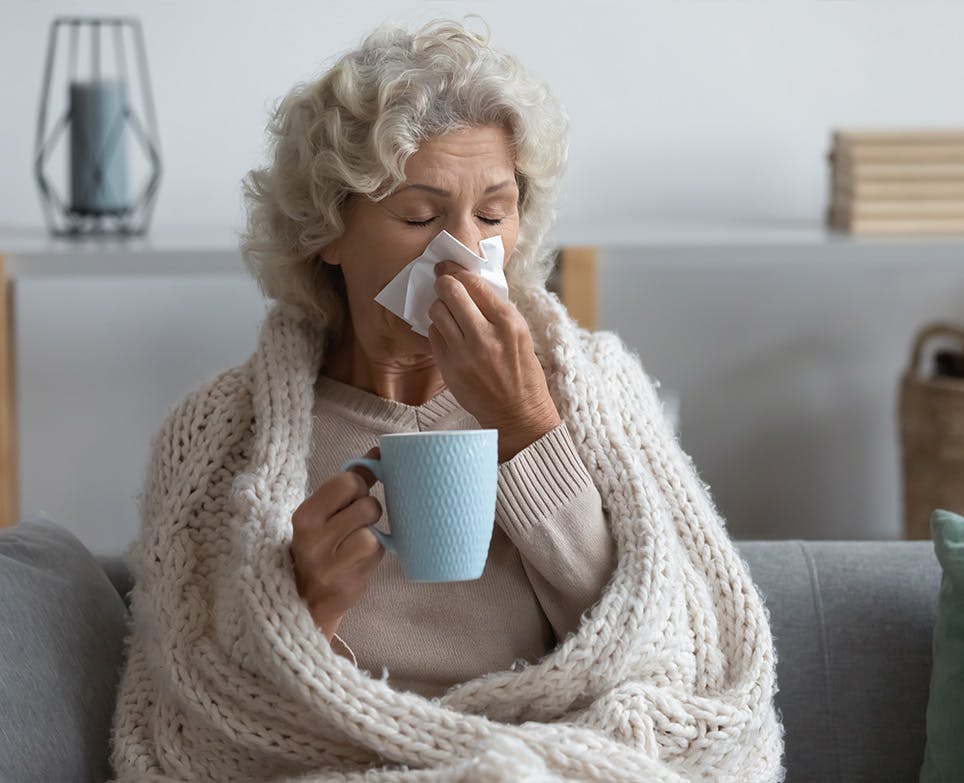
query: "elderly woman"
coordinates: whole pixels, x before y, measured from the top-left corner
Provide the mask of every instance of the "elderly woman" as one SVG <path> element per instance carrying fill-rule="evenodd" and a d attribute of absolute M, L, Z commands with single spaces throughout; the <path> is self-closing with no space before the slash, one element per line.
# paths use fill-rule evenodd
<path fill-rule="evenodd" d="M 281 104 L 272 123 L 273 159 L 245 180 L 250 222 L 242 243 L 244 259 L 273 305 L 251 359 L 202 385 L 171 412 L 154 440 L 142 507 L 142 530 L 126 555 L 136 583 L 131 595 L 133 627 L 114 725 L 113 762 L 121 780 L 149 780 L 718 780 L 779 780 L 783 734 L 771 700 L 776 688 L 772 644 L 763 605 L 705 489 L 666 423 L 651 381 L 615 335 L 580 330 L 545 287 L 552 256 L 543 245 L 565 156 L 564 116 L 546 88 L 483 37 L 449 21 L 413 31 L 383 26 L 317 81 L 297 87 Z M 437 584 L 406 582 L 396 556 L 386 554 L 370 526 L 389 529 L 382 489 L 365 469 L 339 470 L 345 459 L 370 452 L 385 433 L 498 429 L 498 487 L 494 530 L 481 579 Z M 427 337 L 375 299 L 444 230 L 477 255 L 484 239 L 501 238 L 508 301 L 476 274 L 451 261 L 437 264 Z"/>

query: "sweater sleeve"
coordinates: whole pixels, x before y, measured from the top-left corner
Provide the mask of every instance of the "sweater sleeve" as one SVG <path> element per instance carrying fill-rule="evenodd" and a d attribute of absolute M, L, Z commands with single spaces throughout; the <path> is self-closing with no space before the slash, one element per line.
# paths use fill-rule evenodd
<path fill-rule="evenodd" d="M 562 423 L 499 466 L 496 520 L 519 551 L 530 582 L 558 640 L 577 629 L 583 612 L 598 600 L 614 568 L 615 546 L 609 531 L 600 495 L 577 452 L 566 423 Z"/>

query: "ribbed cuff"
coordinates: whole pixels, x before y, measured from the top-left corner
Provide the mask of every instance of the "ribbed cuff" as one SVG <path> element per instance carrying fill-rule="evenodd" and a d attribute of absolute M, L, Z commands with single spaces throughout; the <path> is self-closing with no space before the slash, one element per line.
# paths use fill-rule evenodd
<path fill-rule="evenodd" d="M 534 526 L 554 517 L 559 510 L 590 489 L 594 489 L 592 478 L 579 456 L 564 421 L 498 467 L 498 489 L 496 505 L 496 520 L 511 538 L 514 534 L 523 535 Z"/>

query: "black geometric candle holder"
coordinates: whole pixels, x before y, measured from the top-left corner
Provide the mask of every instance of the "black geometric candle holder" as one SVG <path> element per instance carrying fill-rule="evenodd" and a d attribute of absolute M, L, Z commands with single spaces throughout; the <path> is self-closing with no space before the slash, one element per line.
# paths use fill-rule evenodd
<path fill-rule="evenodd" d="M 161 174 L 160 148 L 141 25 L 136 18 L 99 18 L 59 17 L 51 23 L 35 147 L 35 175 L 49 232 L 56 236 L 117 235 L 130 236 L 145 235 L 152 214 Z M 47 118 L 51 111 L 55 74 L 63 47 L 57 47 L 65 37 L 67 50 L 67 85 L 66 108 L 48 132 Z M 127 141 L 130 136 L 138 143 L 149 172 L 134 198 L 129 197 Z M 49 161 L 64 136 L 69 139 L 67 180 L 69 196 L 61 196 L 48 174 Z M 146 121 L 137 113 L 131 90 L 138 90 Z M 85 44 L 89 67 L 83 76 L 79 62 Z M 128 50 L 134 54 L 129 63 Z"/>

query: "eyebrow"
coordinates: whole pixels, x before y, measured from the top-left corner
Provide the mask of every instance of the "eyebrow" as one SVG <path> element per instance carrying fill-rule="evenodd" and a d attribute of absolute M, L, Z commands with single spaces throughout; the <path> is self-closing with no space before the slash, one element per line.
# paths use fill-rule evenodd
<path fill-rule="evenodd" d="M 448 197 L 452 195 L 449 191 L 431 186 L 422 184 L 415 183 L 407 185 L 394 192 L 396 194 L 400 193 L 409 188 L 421 190 L 441 196 Z M 488 186 L 483 193 L 488 194 L 494 192 L 513 184 L 513 180 L 505 180 L 505 181 Z"/>

